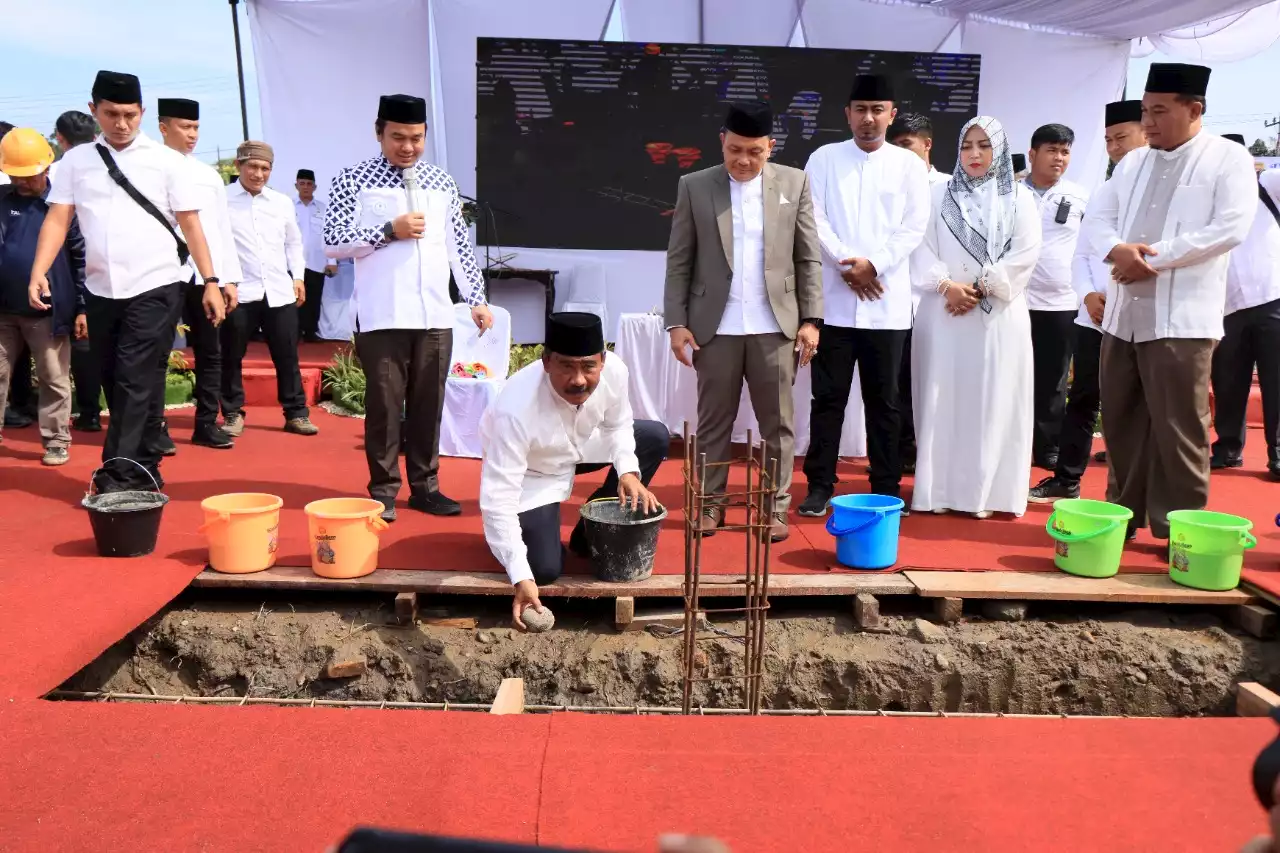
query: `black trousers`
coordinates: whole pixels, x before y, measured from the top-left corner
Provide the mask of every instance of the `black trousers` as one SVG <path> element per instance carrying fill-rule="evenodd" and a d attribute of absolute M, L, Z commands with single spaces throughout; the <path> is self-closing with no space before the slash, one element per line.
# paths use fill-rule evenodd
<path fill-rule="evenodd" d="M 366 377 L 365 449 L 370 476 L 368 489 L 374 499 L 395 498 L 402 484 L 399 467 L 402 421 L 408 437 L 404 444 L 405 469 L 411 495 L 423 495 L 438 491 L 439 435 L 452 347 L 453 329 L 409 330 L 404 328 L 355 333 L 355 346 Z"/>
<path fill-rule="evenodd" d="M 271 308 L 265 298 L 240 305 L 230 313 L 220 329 L 222 355 L 221 364 L 221 406 L 224 416 L 244 415 L 244 393 L 242 364 L 253 331 L 261 328 L 270 353 L 277 380 L 277 396 L 286 421 L 310 416 L 300 374 L 298 351 L 299 322 L 297 306 L 293 303 Z"/>
<path fill-rule="evenodd" d="M 21 414 L 34 417 L 37 409 L 37 398 L 32 371 L 32 360 L 29 348 L 24 343 L 12 369 L 8 395 L 7 408 Z"/>
<path fill-rule="evenodd" d="M 899 376 L 899 407 L 901 414 L 901 425 L 899 451 L 903 463 L 915 464 L 917 452 L 912 395 L 911 350 L 912 332 L 908 331 L 904 342 L 901 368 Z"/>
<path fill-rule="evenodd" d="M 535 582 L 539 585 L 550 583 L 559 577 L 563 569 L 564 547 L 560 539 L 561 503 L 552 503 L 519 513 L 522 536 Z M 669 449 L 670 435 L 666 426 L 655 421 L 635 420 L 633 427 L 642 483 L 648 486 L 659 466 L 666 457 Z M 617 496 L 619 475 L 609 463 L 577 465 L 575 474 L 586 474 L 610 467 L 609 473 L 604 482 L 587 500 Z M 576 536 L 583 523 L 580 519 L 574 531 Z"/>
<path fill-rule="evenodd" d="M 173 342 L 174 325 L 185 282 L 174 282 L 127 299 L 109 299 L 90 294 L 86 297 L 92 356 L 99 365 L 110 417 L 103 450 L 103 467 L 95 479 L 98 490 L 104 492 L 136 488 L 152 488 L 152 479 L 141 469 L 146 469 L 162 485 L 159 476 L 160 455 L 155 446 L 160 421 L 152 417 L 156 393 L 162 394 L 164 364 Z"/>
<path fill-rule="evenodd" d="M 184 296 L 186 288 L 193 283 L 195 279 L 190 282 L 185 282 L 169 321 L 170 332 L 168 338 L 157 352 L 158 375 L 156 392 L 151 399 L 149 418 L 150 423 L 147 430 L 148 436 L 157 436 L 168 431 L 165 419 L 165 401 L 166 397 L 168 364 L 177 334 L 177 328 L 182 317 L 184 308 Z"/>
<path fill-rule="evenodd" d="M 1067 483 L 1078 483 L 1084 474 L 1091 455 L 1094 432 L 1101 404 L 1099 378 L 1099 370 L 1102 334 L 1096 329 L 1075 325 L 1074 332 L 1073 372 L 1060 433 L 1059 456 L 1054 476 Z"/>
<path fill-rule="evenodd" d="M 195 356 L 195 431 L 211 428 L 215 425 L 219 411 L 222 379 L 222 351 L 220 331 L 207 316 L 202 303 L 205 288 L 192 282 L 184 288 L 184 296 L 182 310 L 184 323 L 188 328 L 187 338 Z M 238 308 L 224 322 L 224 328 L 230 323 Z"/>
<path fill-rule="evenodd" d="M 80 417 L 95 418 L 100 416 L 102 383 L 99 366 L 93 355 L 90 339 L 73 339 L 70 362 L 77 410 Z"/>
<path fill-rule="evenodd" d="M 1071 359 L 1077 311 L 1041 311 L 1031 310 L 1030 315 L 1033 351 L 1034 375 L 1033 406 L 1034 410 L 1033 433 L 1033 459 L 1040 460 L 1059 452 L 1059 444 L 1066 398 L 1067 381 Z"/>
<path fill-rule="evenodd" d="M 827 325 L 823 327 L 818 351 L 812 362 L 812 398 L 810 428 L 810 441 L 803 468 L 810 489 L 834 490 L 839 444 L 855 366 L 859 368 L 860 386 L 865 409 L 871 492 L 898 497 L 902 469 L 900 450 L 902 423 L 899 388 L 902 360 L 908 330 L 867 330 Z"/>
<path fill-rule="evenodd" d="M 1280 299 L 1234 312 L 1224 317 L 1224 335 L 1213 354 L 1211 380 L 1215 403 L 1214 426 L 1217 438 L 1212 447 L 1214 455 L 1236 457 L 1242 454 L 1245 443 L 1248 400 L 1255 366 L 1262 397 L 1264 430 L 1269 462 L 1279 462 L 1278 443 L 1280 439 Z"/>
<path fill-rule="evenodd" d="M 308 269 L 304 272 L 305 300 L 304 305 L 299 309 L 300 319 L 300 331 L 302 339 L 309 341 L 317 340 L 323 290 L 326 281 L 326 277 L 323 271 L 318 272 Z"/>

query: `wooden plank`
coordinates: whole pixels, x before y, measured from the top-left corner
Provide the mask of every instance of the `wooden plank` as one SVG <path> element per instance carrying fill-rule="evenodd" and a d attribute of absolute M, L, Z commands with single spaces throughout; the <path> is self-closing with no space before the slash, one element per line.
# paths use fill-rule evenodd
<path fill-rule="evenodd" d="M 1236 712 L 1239 717 L 1265 717 L 1270 715 L 1272 710 L 1280 704 L 1280 696 L 1259 684 L 1251 682 L 1237 684 L 1237 693 Z"/>
<path fill-rule="evenodd" d="M 1231 617 L 1233 624 L 1253 636 L 1260 639 L 1268 639 L 1276 635 L 1278 618 L 1276 613 L 1268 608 L 1251 604 L 1238 606 L 1232 610 Z"/>
<path fill-rule="evenodd" d="M 449 628 L 468 630 L 475 630 L 477 627 L 477 619 L 474 617 L 420 617 L 417 624 L 430 627 Z"/>
<path fill-rule="evenodd" d="M 1241 588 L 1260 599 L 1280 609 L 1280 597 L 1250 583 L 1242 581 Z"/>
<path fill-rule="evenodd" d="M 1251 594 L 1240 589 L 1223 592 L 1202 591 L 1178 585 L 1163 574 L 1122 574 L 1106 579 L 1081 578 L 1063 573 L 905 571 L 905 575 L 916 587 L 919 595 L 926 597 L 990 599 L 1046 600 L 1170 604 L 1230 605 L 1248 604 L 1254 600 Z"/>
<path fill-rule="evenodd" d="M 631 622 L 627 624 L 623 630 L 630 632 L 635 631 L 644 631 L 650 626 L 656 626 L 679 629 L 684 627 L 685 611 L 681 608 L 671 608 L 649 612 L 636 613 Z M 698 615 L 698 630 L 705 630 L 707 624 L 705 615 Z"/>
<path fill-rule="evenodd" d="M 865 630 L 878 628 L 882 625 L 879 608 L 879 602 L 873 595 L 866 593 L 860 593 L 855 596 L 854 603 L 854 621 L 858 628 Z"/>
<path fill-rule="evenodd" d="M 418 614 L 418 600 L 417 593 L 411 592 L 401 592 L 396 595 L 394 603 L 396 617 L 399 624 L 412 625 Z"/>
<path fill-rule="evenodd" d="M 954 597 L 939 597 L 934 599 L 934 612 L 937 622 L 941 624 L 950 624 L 959 622 L 963 613 L 963 599 Z"/>
<path fill-rule="evenodd" d="M 523 714 L 525 705 L 523 680 L 519 678 L 504 678 L 502 682 L 490 710 L 491 714 L 500 715 Z"/>
<path fill-rule="evenodd" d="M 635 613 L 635 601 L 634 597 L 628 596 L 620 596 L 615 601 L 615 626 L 620 630 L 625 629 L 633 620 Z"/>
<path fill-rule="evenodd" d="M 456 572 L 409 570 L 380 570 L 364 577 L 352 579 L 330 579 L 317 576 L 307 567 L 278 567 L 251 574 L 223 574 L 206 569 L 192 581 L 193 587 L 224 589 L 280 589 L 392 593 L 413 592 L 421 594 L 512 595 L 512 588 L 505 576 L 495 572 Z M 903 573 L 881 574 L 861 574 L 833 572 L 829 574 L 770 575 L 770 594 L 774 596 L 835 595 L 855 595 L 861 591 L 875 595 L 913 594 L 916 586 Z M 646 580 L 624 583 L 603 582 L 587 576 L 564 577 L 539 589 L 540 597 L 674 597 L 683 595 L 683 575 L 655 575 Z M 703 596 L 742 596 L 746 593 L 744 576 L 731 575 L 703 575 L 700 588 Z"/>

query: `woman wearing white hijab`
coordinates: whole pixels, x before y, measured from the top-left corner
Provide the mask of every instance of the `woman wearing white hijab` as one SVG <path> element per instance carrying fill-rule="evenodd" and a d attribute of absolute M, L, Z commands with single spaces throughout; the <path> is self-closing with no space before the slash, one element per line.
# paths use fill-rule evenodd
<path fill-rule="evenodd" d="M 999 122 L 989 117 L 976 117 L 961 130 L 958 162 L 950 181 L 934 186 L 931 223 L 912 263 L 920 271 L 919 286 L 926 289 L 916 315 L 912 349 L 913 399 L 918 437 L 918 453 L 912 509 L 933 512 L 963 511 L 984 519 L 994 511 L 1022 515 L 1026 509 L 1031 460 L 1033 367 L 1029 316 L 1024 290 L 1039 257 L 1042 238 L 1037 201 L 1029 189 L 1015 180 L 1006 134 Z"/>

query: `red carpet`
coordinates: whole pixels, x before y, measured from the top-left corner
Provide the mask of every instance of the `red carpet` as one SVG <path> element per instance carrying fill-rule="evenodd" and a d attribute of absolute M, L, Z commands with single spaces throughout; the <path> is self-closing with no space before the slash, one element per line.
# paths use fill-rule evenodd
<path fill-rule="evenodd" d="M 678 832 L 717 835 L 737 853 L 876 851 L 1233 851 L 1264 825 L 1247 780 L 1252 759 L 1274 733 L 1274 725 L 1262 720 L 790 719 L 596 717 L 578 715 L 499 717 L 472 713 L 141 706 L 28 702 L 0 705 L 0 786 L 8 793 L 0 813 L 0 848 L 17 850 L 320 851 L 357 824 L 609 851 L 653 851 L 659 834 Z"/>

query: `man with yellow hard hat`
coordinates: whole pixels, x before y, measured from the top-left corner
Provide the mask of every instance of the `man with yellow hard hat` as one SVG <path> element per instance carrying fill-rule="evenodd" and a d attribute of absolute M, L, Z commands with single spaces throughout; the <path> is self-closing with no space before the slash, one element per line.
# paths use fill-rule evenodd
<path fill-rule="evenodd" d="M 47 277 L 50 287 L 47 299 L 30 300 L 29 285 L 39 234 L 49 208 L 46 200 L 50 187 L 48 170 L 55 158 L 51 146 L 37 130 L 16 127 L 0 140 L 0 170 L 11 182 L 0 187 L 0 407 L 4 407 L 11 373 L 25 343 L 34 359 L 38 386 L 38 423 L 44 448 L 43 465 L 60 466 L 69 460 L 71 400 L 70 358 L 72 333 L 79 339 L 87 336 L 84 289 L 85 269 L 84 244 L 74 218 Z"/>

